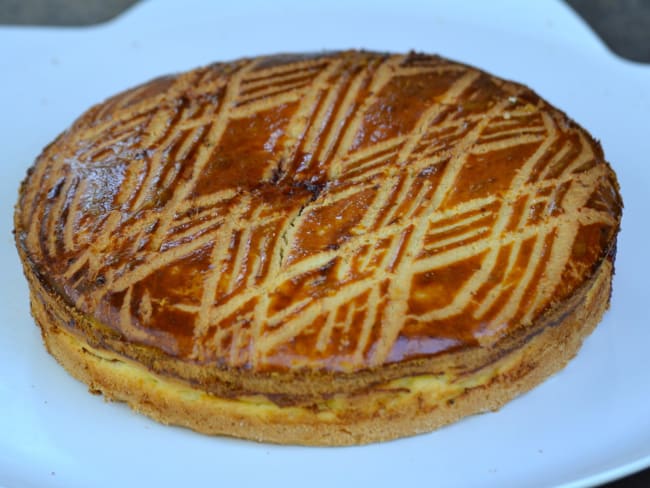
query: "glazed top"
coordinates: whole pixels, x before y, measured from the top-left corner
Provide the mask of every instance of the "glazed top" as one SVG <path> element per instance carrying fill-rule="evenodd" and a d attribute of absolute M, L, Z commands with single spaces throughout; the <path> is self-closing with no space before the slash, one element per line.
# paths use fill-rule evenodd
<path fill-rule="evenodd" d="M 258 371 L 294 369 L 349 372 L 494 343 L 517 328 L 527 327 L 586 283 L 613 248 L 622 210 L 617 184 L 599 146 L 586 132 L 525 87 L 436 56 L 420 54 L 395 55 L 352 51 L 304 55 L 282 55 L 220 63 L 179 75 L 159 78 L 116 96 L 90 109 L 40 155 L 24 182 L 17 210 L 17 239 L 34 270 L 70 305 L 121 333 L 126 340 L 155 347 L 173 356 L 198 363 Z"/>

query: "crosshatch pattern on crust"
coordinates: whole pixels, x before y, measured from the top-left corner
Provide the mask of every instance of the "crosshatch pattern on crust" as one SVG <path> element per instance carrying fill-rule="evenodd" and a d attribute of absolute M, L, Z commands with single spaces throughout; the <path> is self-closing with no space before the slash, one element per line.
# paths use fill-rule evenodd
<path fill-rule="evenodd" d="M 168 354 L 200 363 L 257 371 L 298 368 L 349 372 L 497 341 L 514 327 L 529 324 L 584 283 L 609 252 L 617 230 L 621 205 L 616 182 L 598 144 L 581 129 L 526 88 L 436 56 L 347 52 L 303 56 L 287 55 L 216 64 L 180 75 L 160 78 L 94 106 L 42 153 L 23 186 L 20 240 L 35 268 L 74 306 L 133 341 L 158 347 Z"/>

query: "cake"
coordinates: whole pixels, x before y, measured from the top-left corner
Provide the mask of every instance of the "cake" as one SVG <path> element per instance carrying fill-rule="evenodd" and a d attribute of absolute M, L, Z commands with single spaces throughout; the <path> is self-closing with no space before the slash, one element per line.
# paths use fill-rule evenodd
<path fill-rule="evenodd" d="M 29 285 L 32 313 L 48 350 L 70 374 L 107 399 L 127 402 L 134 409 L 165 424 L 182 425 L 200 432 L 269 442 L 314 445 L 362 444 L 428 432 L 472 414 L 495 410 L 566 366 L 608 308 L 622 205 L 616 177 L 598 144 L 586 131 L 527 87 L 434 55 L 349 51 L 265 56 L 220 63 L 150 81 L 90 108 L 40 154 L 23 181 L 15 211 L 15 240 Z"/>

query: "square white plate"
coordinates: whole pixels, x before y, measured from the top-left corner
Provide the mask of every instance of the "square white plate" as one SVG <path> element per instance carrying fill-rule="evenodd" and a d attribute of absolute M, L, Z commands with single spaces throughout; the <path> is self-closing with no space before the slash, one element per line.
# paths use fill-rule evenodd
<path fill-rule="evenodd" d="M 244 2 L 145 2 L 108 24 L 90 28 L 0 28 L 0 132 L 2 136 L 0 192 L 0 361 L 0 486 L 190 486 L 198 483 L 219 486 L 355 486 L 398 486 L 424 483 L 430 486 L 582 486 L 605 481 L 650 465 L 650 267 L 647 253 L 650 218 L 650 67 L 631 64 L 614 57 L 564 4 L 552 2 L 487 2 L 350 0 L 346 2 L 318 1 L 263 0 Z M 106 403 L 74 380 L 46 353 L 29 313 L 27 288 L 12 241 L 12 211 L 19 183 L 39 151 L 89 106 L 118 91 L 161 74 L 247 55 L 342 48 L 361 48 L 392 51 L 421 50 L 472 64 L 496 74 L 528 85 L 570 115 L 602 142 L 607 156 L 618 173 L 626 206 L 619 246 L 612 308 L 568 368 L 497 412 L 473 417 L 430 434 L 376 445 L 348 448 L 309 448 L 278 446 L 202 436 L 180 428 L 162 426 L 131 412 L 125 405 Z"/>

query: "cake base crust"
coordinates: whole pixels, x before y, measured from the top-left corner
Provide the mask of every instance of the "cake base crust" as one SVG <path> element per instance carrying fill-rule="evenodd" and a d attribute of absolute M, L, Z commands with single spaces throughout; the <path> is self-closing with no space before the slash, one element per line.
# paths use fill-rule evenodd
<path fill-rule="evenodd" d="M 608 307 L 613 267 L 609 260 L 605 260 L 578 304 L 556 325 L 546 326 L 522 347 L 506 354 L 495 363 L 447 384 L 442 380 L 426 376 L 399 379 L 399 393 L 394 395 L 397 382 L 380 386 L 349 398 L 341 398 L 308 408 L 297 406 L 279 406 L 265 398 L 226 399 L 201 391 L 179 381 L 154 374 L 138 364 L 93 348 L 72 333 L 57 325 L 40 301 L 32 297 L 33 314 L 41 328 L 44 341 L 49 351 L 70 374 L 88 385 L 91 392 L 103 394 L 107 400 L 124 401 L 133 409 L 163 423 L 183 426 L 205 434 L 224 435 L 273 443 L 311 445 L 351 445 L 383 441 L 405 436 L 428 432 L 472 414 L 496 410 L 515 397 L 533 388 L 554 373 L 562 369 L 579 350 L 585 337 L 591 333 Z M 389 388 L 393 394 L 381 395 Z"/>

